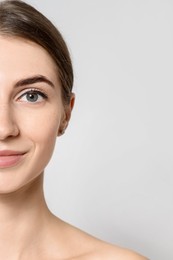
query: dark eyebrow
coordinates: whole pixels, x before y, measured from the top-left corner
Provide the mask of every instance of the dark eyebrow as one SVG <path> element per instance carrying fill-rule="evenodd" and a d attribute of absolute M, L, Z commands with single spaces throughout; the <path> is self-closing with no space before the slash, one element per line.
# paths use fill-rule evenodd
<path fill-rule="evenodd" d="M 19 80 L 15 85 L 15 87 L 19 87 L 33 84 L 37 83 L 42 82 L 46 83 L 52 87 L 55 87 L 52 81 L 51 81 L 46 77 L 42 75 L 37 75 L 24 79 Z"/>

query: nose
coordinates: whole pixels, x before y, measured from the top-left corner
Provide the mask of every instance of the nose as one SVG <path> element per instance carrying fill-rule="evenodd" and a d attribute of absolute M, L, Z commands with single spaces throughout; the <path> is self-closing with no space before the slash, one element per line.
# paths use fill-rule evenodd
<path fill-rule="evenodd" d="M 11 110 L 10 105 L 0 105 L 0 139 L 1 141 L 7 139 L 9 137 L 14 137 L 18 135 L 19 134 L 19 130 L 13 116 L 12 109 Z"/>

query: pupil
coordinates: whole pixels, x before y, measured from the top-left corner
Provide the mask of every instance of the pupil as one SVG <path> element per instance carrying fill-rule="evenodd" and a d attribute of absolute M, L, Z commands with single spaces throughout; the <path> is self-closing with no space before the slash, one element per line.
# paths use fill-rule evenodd
<path fill-rule="evenodd" d="M 31 102 L 33 102 L 37 101 L 38 97 L 38 95 L 33 93 L 29 93 L 28 95 L 27 93 L 27 100 Z"/>

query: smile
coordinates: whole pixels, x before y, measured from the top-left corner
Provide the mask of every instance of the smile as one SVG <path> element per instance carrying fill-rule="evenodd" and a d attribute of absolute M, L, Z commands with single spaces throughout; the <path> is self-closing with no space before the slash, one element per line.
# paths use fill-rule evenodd
<path fill-rule="evenodd" d="M 5 151 L 0 151 L 0 168 L 6 168 L 15 166 L 19 163 L 20 163 L 23 158 L 25 154 L 25 152 L 12 151 L 8 150 L 3 150 Z"/>

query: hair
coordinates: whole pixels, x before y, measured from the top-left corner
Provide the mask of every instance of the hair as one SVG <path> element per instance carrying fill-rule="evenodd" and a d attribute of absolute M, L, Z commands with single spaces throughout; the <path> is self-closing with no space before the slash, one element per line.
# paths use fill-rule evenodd
<path fill-rule="evenodd" d="M 18 0 L 8 0 L 0 2 L 0 35 L 3 35 L 11 37 L 18 37 L 26 39 L 36 43 L 44 48 L 48 52 L 55 62 L 57 66 L 62 89 L 62 97 L 64 104 L 69 104 L 73 85 L 73 71 L 72 64 L 69 52 L 66 44 L 60 32 L 46 17 L 33 7 L 26 3 L 22 1 Z"/>

